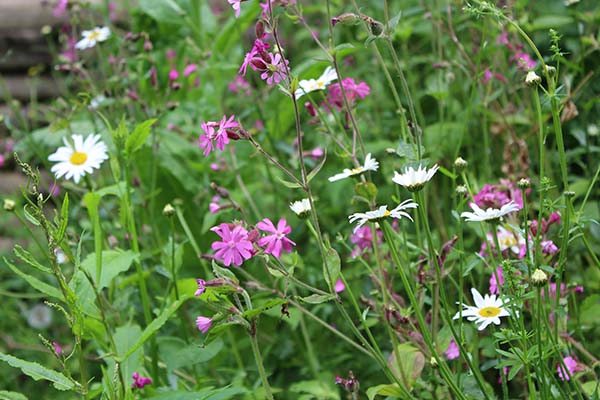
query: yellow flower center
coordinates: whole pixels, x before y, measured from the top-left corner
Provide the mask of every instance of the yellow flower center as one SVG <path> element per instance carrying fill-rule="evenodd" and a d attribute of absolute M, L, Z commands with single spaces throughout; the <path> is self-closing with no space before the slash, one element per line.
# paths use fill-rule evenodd
<path fill-rule="evenodd" d="M 98 39 L 100 35 L 101 34 L 99 30 L 95 30 L 91 32 L 90 32 L 88 36 L 88 40 L 94 40 L 94 41 Z"/>
<path fill-rule="evenodd" d="M 74 151 L 70 158 L 70 163 L 74 165 L 81 165 L 85 163 L 87 159 L 88 158 L 86 153 Z"/>
<path fill-rule="evenodd" d="M 352 175 L 353 174 L 357 174 L 363 171 L 364 168 L 362 167 L 357 167 L 359 168 L 355 168 L 351 170 Z"/>
<path fill-rule="evenodd" d="M 317 88 L 323 88 L 324 84 L 324 82 L 320 81 L 318 81 L 316 85 L 317 85 Z"/>
<path fill-rule="evenodd" d="M 506 236 L 502 238 L 500 238 L 499 242 L 501 246 L 506 247 L 506 248 L 511 247 L 517 244 L 517 241 L 515 237 L 513 236 Z"/>
<path fill-rule="evenodd" d="M 485 307 L 480 309 L 478 313 L 481 317 L 488 318 L 494 317 L 500 314 L 501 310 L 500 308 L 496 307 Z"/>
<path fill-rule="evenodd" d="M 385 210 L 384 215 L 384 217 L 386 217 L 390 215 L 392 213 L 388 210 Z"/>

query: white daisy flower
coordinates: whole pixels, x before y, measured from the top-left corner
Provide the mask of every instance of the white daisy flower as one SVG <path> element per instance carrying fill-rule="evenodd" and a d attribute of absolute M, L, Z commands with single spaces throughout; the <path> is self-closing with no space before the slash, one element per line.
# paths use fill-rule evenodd
<path fill-rule="evenodd" d="M 327 179 L 331 182 L 337 181 L 343 179 L 353 176 L 359 175 L 367 171 L 377 171 L 379 164 L 377 160 L 371 157 L 371 153 L 368 153 L 365 159 L 364 165 L 353 169 L 344 169 L 342 173 L 337 174 Z"/>
<path fill-rule="evenodd" d="M 352 233 L 356 233 L 358 229 L 368 222 L 377 222 L 387 217 L 398 219 L 405 217 L 413 221 L 411 216 L 403 210 L 417 208 L 418 204 L 409 199 L 403 202 L 391 210 L 387 210 L 387 205 L 380 206 L 377 210 L 372 211 L 368 211 L 364 213 L 355 213 L 349 216 L 349 222 L 351 223 L 358 222 Z"/>
<path fill-rule="evenodd" d="M 517 211 L 521 209 L 514 201 L 510 201 L 510 202 L 504 205 L 499 209 L 491 208 L 487 208 L 485 211 L 478 206 L 474 202 L 470 203 L 470 207 L 472 208 L 473 212 L 465 212 L 461 213 L 461 217 L 465 218 L 466 221 L 473 221 L 477 222 L 486 221 L 496 220 L 512 212 Z"/>
<path fill-rule="evenodd" d="M 310 202 L 308 198 L 306 198 L 299 201 L 296 201 L 292 203 L 290 203 L 290 209 L 301 218 L 307 217 L 311 210 L 311 206 Z"/>
<path fill-rule="evenodd" d="M 102 42 L 108 39 L 111 33 L 110 29 L 107 27 L 96 27 L 91 30 L 84 30 L 82 33 L 83 38 L 76 43 L 75 47 L 79 50 L 83 50 L 94 47 L 98 42 Z"/>
<path fill-rule="evenodd" d="M 462 303 L 463 310 L 455 315 L 452 319 L 459 319 L 462 313 L 462 317 L 467 317 L 468 320 L 474 322 L 479 325 L 478 330 L 480 331 L 486 328 L 489 324 L 493 323 L 498 326 L 501 322 L 499 317 L 505 317 L 510 315 L 508 311 L 504 306 L 504 301 L 494 295 L 485 294 L 484 298 L 475 288 L 471 288 L 471 292 L 476 306 L 469 306 Z"/>
<path fill-rule="evenodd" d="M 332 82 L 338 79 L 337 73 L 332 67 L 328 66 L 324 71 L 320 77 L 316 79 L 302 80 L 299 83 L 299 88 L 295 91 L 294 95 L 297 100 L 303 95 L 314 91 L 323 90 Z"/>
<path fill-rule="evenodd" d="M 73 144 L 71 145 L 64 137 L 63 141 L 65 145 L 57 149 L 57 151 L 48 157 L 49 161 L 58 162 L 50 169 L 58 179 L 64 176 L 66 180 L 73 178 L 74 182 L 78 183 L 81 177 L 92 173 L 94 169 L 99 169 L 102 162 L 108 158 L 106 145 L 100 139 L 100 135 L 89 135 L 84 141 L 82 135 L 72 135 Z"/>
<path fill-rule="evenodd" d="M 509 249 L 515 254 L 519 255 L 523 251 L 525 250 L 526 242 L 523 236 L 519 233 L 515 233 L 499 225 L 497 232 L 498 242 L 500 247 L 500 251 L 502 252 Z M 493 233 L 488 233 L 488 239 L 493 246 L 494 244 Z"/>
<path fill-rule="evenodd" d="M 392 179 L 392 181 L 402 186 L 407 188 L 409 191 L 413 192 L 421 190 L 425 184 L 433 177 L 439 168 L 437 164 L 428 170 L 424 167 L 420 166 L 415 170 L 412 166 L 406 169 L 405 169 L 404 173 L 400 174 L 394 170 L 394 176 Z"/>

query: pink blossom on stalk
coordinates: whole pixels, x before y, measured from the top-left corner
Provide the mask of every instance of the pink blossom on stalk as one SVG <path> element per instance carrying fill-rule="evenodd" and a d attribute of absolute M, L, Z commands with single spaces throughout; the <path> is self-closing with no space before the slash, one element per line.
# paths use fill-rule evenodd
<path fill-rule="evenodd" d="M 226 116 L 227 115 L 223 115 L 222 120 L 218 123 L 218 128 L 215 135 L 216 146 L 220 151 L 224 150 L 225 145 L 229 143 L 229 138 L 227 130 L 239 127 L 238 123 L 234 121 L 235 117 L 233 114 L 228 120 Z"/>
<path fill-rule="evenodd" d="M 210 152 L 214 150 L 214 145 L 213 141 L 215 137 L 215 127 L 219 125 L 214 122 L 205 122 L 201 123 L 201 127 L 204 132 L 205 133 L 199 136 L 199 147 L 204 150 L 204 155 L 206 156 L 210 154 Z"/>
<path fill-rule="evenodd" d="M 445 352 L 446 357 L 448 360 L 452 360 L 458 358 L 460 354 L 460 350 L 456 343 L 452 338 L 447 349 Z"/>
<path fill-rule="evenodd" d="M 578 363 L 573 357 L 569 356 L 564 358 L 563 359 L 564 366 L 560 363 L 557 364 L 557 371 L 559 379 L 569 381 L 574 374 L 578 369 Z M 565 369 L 566 366 L 566 371 Z"/>
<path fill-rule="evenodd" d="M 513 58 L 516 62 L 518 67 L 523 70 L 527 71 L 531 70 L 535 68 L 537 64 L 535 60 L 532 58 L 530 54 L 520 51 L 518 52 L 517 52 Z"/>
<path fill-rule="evenodd" d="M 172 81 L 177 80 L 179 77 L 179 72 L 175 69 L 171 69 L 169 73 L 169 79 Z"/>
<path fill-rule="evenodd" d="M 219 203 L 221 199 L 221 197 L 217 196 L 213 196 L 213 197 L 210 203 L 209 204 L 209 211 L 211 214 L 215 214 L 220 210 L 220 206 Z"/>
<path fill-rule="evenodd" d="M 337 293 L 343 292 L 345 290 L 345 286 L 342 280 L 343 279 L 338 279 L 335 284 L 334 287 L 334 291 Z"/>
<path fill-rule="evenodd" d="M 63 352 L 63 350 L 59 343 L 55 341 L 52 341 L 52 345 L 54 350 L 57 355 L 61 355 Z"/>
<path fill-rule="evenodd" d="M 335 106 L 339 110 L 343 109 L 344 103 L 342 92 L 342 85 L 349 104 L 352 105 L 356 102 L 356 99 L 362 99 L 370 94 L 370 88 L 368 84 L 364 82 L 356 83 L 353 78 L 344 78 L 340 84 L 340 82 L 332 84 L 328 87 L 328 99 L 329 103 Z"/>
<path fill-rule="evenodd" d="M 53 11 L 53 15 L 58 18 L 59 17 L 60 17 L 66 12 L 68 4 L 68 0 L 59 0 Z"/>
<path fill-rule="evenodd" d="M 229 143 L 230 135 L 230 130 L 237 128 L 239 128 L 239 124 L 234 121 L 235 116 L 233 114 L 228 120 L 225 114 L 219 123 L 210 121 L 201 123 L 201 127 L 204 133 L 199 136 L 199 147 L 205 150 L 203 153 L 206 156 L 216 148 L 222 151 L 224 150 L 225 145 Z M 231 138 L 237 139 L 241 138 L 235 132 L 231 132 Z"/>
<path fill-rule="evenodd" d="M 189 64 L 184 68 L 183 72 L 183 76 L 186 77 L 187 77 L 195 72 L 197 72 L 196 71 L 198 67 L 196 64 Z"/>
<path fill-rule="evenodd" d="M 132 388 L 136 389 L 142 389 L 145 385 L 149 385 L 152 384 L 152 379 L 148 377 L 143 377 L 136 372 L 132 374 L 132 377 L 134 381 L 132 385 Z"/>
<path fill-rule="evenodd" d="M 77 47 L 76 49 L 77 38 L 73 37 L 68 37 L 66 40 L 65 47 L 64 45 L 63 50 L 59 55 L 60 57 L 70 63 L 73 63 L 77 61 Z"/>
<path fill-rule="evenodd" d="M 211 248 L 216 251 L 215 256 L 216 259 L 222 260 L 225 266 L 229 266 L 233 264 L 236 266 L 240 266 L 244 260 L 252 257 L 253 253 L 253 245 L 248 236 L 248 231 L 240 225 L 234 225 L 232 230 L 229 224 L 223 223 L 210 229 L 221 237 L 222 241 L 217 241 L 212 243 Z"/>
<path fill-rule="evenodd" d="M 493 74 L 489 68 L 485 70 L 484 75 L 482 79 L 482 82 L 485 84 L 489 83 L 489 82 L 493 76 Z"/>
<path fill-rule="evenodd" d="M 502 267 L 497 267 L 495 273 L 492 273 L 489 282 L 490 286 L 489 290 L 491 294 L 499 294 L 499 287 L 503 286 L 504 284 L 503 270 Z"/>
<path fill-rule="evenodd" d="M 256 39 L 251 50 L 246 54 L 243 62 L 238 72 L 239 75 L 245 76 L 248 65 L 255 70 L 257 69 L 250 63 L 258 57 L 255 56 L 265 54 L 270 47 L 268 43 L 264 42 L 260 39 Z M 259 60 L 262 58 L 258 58 Z"/>
<path fill-rule="evenodd" d="M 550 240 L 545 240 L 540 243 L 542 250 L 544 254 L 552 255 L 556 253 L 558 251 L 558 247 Z"/>
<path fill-rule="evenodd" d="M 206 317 L 202 316 L 198 316 L 196 320 L 196 325 L 199 330 L 203 333 L 206 334 L 209 329 L 211 328 L 213 321 L 211 318 Z"/>
<path fill-rule="evenodd" d="M 272 53 L 268 53 L 268 58 L 269 62 L 267 62 L 265 67 L 260 75 L 261 79 L 265 80 L 268 85 L 277 84 L 281 81 L 286 79 L 287 75 L 286 71 L 286 67 L 289 63 L 289 61 L 285 59 L 278 53 L 274 55 Z"/>
<path fill-rule="evenodd" d="M 297 245 L 285 236 L 291 232 L 291 228 L 286 221 L 283 217 L 279 220 L 276 228 L 269 218 L 265 218 L 256 225 L 257 228 L 263 231 L 271 233 L 272 234 L 261 238 L 258 241 L 258 245 L 265 248 L 265 253 L 270 254 L 277 258 L 281 257 L 282 251 L 291 252 L 293 246 Z"/>
<path fill-rule="evenodd" d="M 240 14 L 241 8 L 240 10 L 241 1 L 243 0 L 227 0 L 230 5 L 231 5 L 235 12 L 235 17 L 238 18 Z"/>
<path fill-rule="evenodd" d="M 202 279 L 196 279 L 196 280 L 198 287 L 194 294 L 195 296 L 199 296 L 203 294 L 205 292 L 206 288 L 206 281 Z"/>

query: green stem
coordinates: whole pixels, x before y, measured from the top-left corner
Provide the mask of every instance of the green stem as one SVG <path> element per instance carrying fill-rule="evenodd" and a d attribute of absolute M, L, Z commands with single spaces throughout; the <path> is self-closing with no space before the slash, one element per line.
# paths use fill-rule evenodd
<path fill-rule="evenodd" d="M 250 336 L 252 349 L 256 362 L 262 382 L 263 387 L 265 391 L 265 398 L 269 400 L 274 400 L 264 367 L 257 340 L 257 336 L 256 331 L 250 333 Z M 256 330 L 256 321 L 252 321 L 253 329 Z"/>

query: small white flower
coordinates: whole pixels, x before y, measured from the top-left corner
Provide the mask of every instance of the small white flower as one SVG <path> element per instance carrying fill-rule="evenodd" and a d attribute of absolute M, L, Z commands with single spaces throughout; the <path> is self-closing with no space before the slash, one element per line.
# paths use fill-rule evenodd
<path fill-rule="evenodd" d="M 377 210 L 372 211 L 368 211 L 364 213 L 355 213 L 349 216 L 349 222 L 351 223 L 358 222 L 352 233 L 356 233 L 358 229 L 368 222 L 377 222 L 387 217 L 398 219 L 405 217 L 413 221 L 411 216 L 403 210 L 417 208 L 418 204 L 409 199 L 403 202 L 391 210 L 387 210 L 387 205 L 380 206 Z"/>
<path fill-rule="evenodd" d="M 82 135 L 72 135 L 73 145 L 67 142 L 66 138 L 63 139 L 65 146 L 58 148 L 56 152 L 52 154 L 48 157 L 49 161 L 58 162 L 50 169 L 58 179 L 64 176 L 66 180 L 73 178 L 74 182 L 78 183 L 81 177 L 92 173 L 94 169 L 99 169 L 102 162 L 108 158 L 106 145 L 100 139 L 100 135 L 89 135 L 84 141 Z"/>
<path fill-rule="evenodd" d="M 529 85 L 536 85 L 540 83 L 541 82 L 541 78 L 532 70 L 528 72 L 525 79 L 525 83 Z"/>
<path fill-rule="evenodd" d="M 499 225 L 497 233 L 498 241 L 500 248 L 501 253 L 509 248 L 514 254 L 520 254 L 525 248 L 526 242 L 523 236 L 519 233 L 513 233 L 512 231 L 508 230 Z M 493 246 L 494 244 L 493 233 L 488 233 L 488 239 Z"/>
<path fill-rule="evenodd" d="M 461 317 L 467 317 L 468 320 L 474 322 L 479 325 L 478 330 L 480 331 L 486 328 L 489 324 L 493 323 L 498 326 L 501 322 L 499 317 L 505 317 L 510 315 L 508 311 L 504 306 L 504 301 L 494 295 L 485 294 L 483 298 L 480 293 L 473 287 L 471 290 L 475 306 L 469 306 L 462 303 L 463 310 L 455 315 L 452 319 L 458 319 Z"/>
<path fill-rule="evenodd" d="M 89 105 L 88 104 L 88 109 L 93 111 L 98 109 L 107 99 L 104 95 L 101 94 L 91 99 Z"/>
<path fill-rule="evenodd" d="M 63 250 L 57 247 L 53 250 L 56 257 L 56 260 L 58 264 L 64 264 L 67 260 L 66 254 L 63 251 Z"/>
<path fill-rule="evenodd" d="M 109 27 L 96 27 L 91 30 L 84 30 L 82 33 L 83 38 L 76 43 L 75 47 L 79 50 L 83 50 L 94 47 L 98 42 L 102 42 L 108 39 L 111 33 Z"/>
<path fill-rule="evenodd" d="M 492 208 L 488 208 L 485 210 L 482 209 L 474 203 L 470 203 L 470 206 L 474 212 L 465 212 L 461 213 L 461 217 L 465 218 L 467 222 L 468 221 L 473 221 L 477 222 L 495 220 L 500 218 L 507 214 L 521 209 L 514 201 L 510 201 L 510 202 L 504 205 L 499 209 Z"/>
<path fill-rule="evenodd" d="M 306 198 L 299 201 L 296 201 L 292 203 L 290 203 L 290 209 L 296 214 L 300 217 L 304 217 L 306 216 L 310 213 L 311 209 L 311 205 L 309 199 Z"/>
<path fill-rule="evenodd" d="M 437 164 L 430 169 L 420 166 L 415 170 L 412 166 L 406 169 L 405 169 L 404 173 L 400 174 L 394 170 L 394 176 L 392 179 L 392 181 L 406 188 L 412 192 L 422 189 L 425 184 L 433 177 L 439 168 Z"/>
<path fill-rule="evenodd" d="M 332 82 L 338 79 L 337 73 L 332 67 L 328 66 L 324 71 L 320 77 L 316 79 L 302 80 L 299 83 L 299 88 L 295 91 L 294 95 L 297 100 L 303 95 L 314 91 L 323 90 Z"/>
<path fill-rule="evenodd" d="M 367 171 L 377 171 L 379 164 L 377 160 L 371 157 L 370 152 L 365 159 L 364 165 L 353 169 L 344 169 L 342 173 L 337 174 L 327 179 L 332 182 L 347 178 L 351 176 L 359 175 Z"/>

